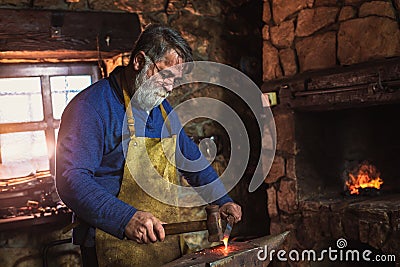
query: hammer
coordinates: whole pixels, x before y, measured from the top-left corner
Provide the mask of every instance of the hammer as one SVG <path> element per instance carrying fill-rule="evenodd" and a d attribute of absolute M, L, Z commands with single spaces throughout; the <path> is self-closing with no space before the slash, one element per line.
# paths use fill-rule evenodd
<path fill-rule="evenodd" d="M 206 207 L 207 219 L 205 220 L 174 223 L 163 224 L 164 230 L 166 235 L 170 235 L 179 234 L 204 230 L 208 230 L 208 241 L 213 242 L 218 242 L 222 240 L 223 236 L 222 228 L 221 223 L 221 219 L 219 213 L 219 205 L 210 205 Z"/>
<path fill-rule="evenodd" d="M 220 214 L 219 213 L 219 205 L 210 205 L 206 207 L 207 219 L 205 220 L 174 223 L 162 224 L 166 235 L 172 235 L 193 232 L 207 230 L 209 235 L 208 238 L 209 242 L 218 242 L 222 240 L 223 236 Z M 80 224 L 79 220 L 74 222 L 68 225 L 62 229 L 62 233 L 64 234 Z"/>

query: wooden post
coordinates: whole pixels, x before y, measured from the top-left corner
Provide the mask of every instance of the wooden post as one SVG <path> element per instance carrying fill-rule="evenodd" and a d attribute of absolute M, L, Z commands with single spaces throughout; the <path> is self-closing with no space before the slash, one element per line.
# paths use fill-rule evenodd
<path fill-rule="evenodd" d="M 44 120 L 47 124 L 45 131 L 46 141 L 49 159 L 49 163 L 50 173 L 55 176 L 55 136 L 53 122 L 53 114 L 51 94 L 50 77 L 48 76 L 41 76 L 41 81 L 42 99 L 44 116 Z"/>

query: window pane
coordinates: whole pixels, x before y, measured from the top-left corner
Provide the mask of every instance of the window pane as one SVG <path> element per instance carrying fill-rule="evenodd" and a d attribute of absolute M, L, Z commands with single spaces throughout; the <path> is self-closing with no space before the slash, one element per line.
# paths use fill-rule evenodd
<path fill-rule="evenodd" d="M 91 84 L 91 75 L 83 75 L 81 76 L 60 76 L 50 77 L 51 90 L 52 96 L 53 111 L 53 115 L 55 119 L 60 119 L 63 111 L 66 106 L 72 99 L 76 95 L 82 90 L 87 87 Z"/>
<path fill-rule="evenodd" d="M 44 131 L 36 131 L 32 132 L 26 132 L 3 134 L 0 135 L 0 143 L 2 164 L 0 164 L 0 169 L 10 169 L 11 165 L 13 176 L 23 176 L 23 174 L 27 175 L 29 171 L 33 172 L 41 170 L 49 170 L 49 159 L 48 155 L 45 135 Z"/>
<path fill-rule="evenodd" d="M 39 121 L 43 120 L 43 110 L 40 79 L 39 77 L 30 77 L 26 78 L 0 78 L 0 123 L 22 122 L 35 121 Z"/>

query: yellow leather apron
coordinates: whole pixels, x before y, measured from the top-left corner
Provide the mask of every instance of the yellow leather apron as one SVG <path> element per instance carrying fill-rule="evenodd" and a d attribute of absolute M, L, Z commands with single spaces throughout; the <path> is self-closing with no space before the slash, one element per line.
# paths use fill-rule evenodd
<path fill-rule="evenodd" d="M 178 207 L 167 205 L 153 198 L 143 191 L 136 182 L 132 175 L 139 177 L 145 177 L 152 186 L 159 189 L 160 196 L 165 195 L 178 194 L 160 185 L 160 176 L 174 184 L 178 184 L 178 179 L 174 162 L 169 162 L 175 160 L 176 138 L 176 134 L 168 138 L 155 138 L 139 137 L 135 136 L 134 119 L 130 103 L 130 99 L 126 91 L 123 89 L 125 102 L 127 109 L 128 125 L 130 133 L 130 140 L 128 148 L 122 183 L 118 198 L 140 210 L 150 212 L 164 223 L 178 222 L 179 218 Z M 160 266 L 181 256 L 180 243 L 180 237 L 177 235 L 167 236 L 163 242 L 157 242 L 153 244 L 138 244 L 134 241 L 130 240 L 120 240 L 98 229 L 96 231 L 96 245 L 97 255 L 100 267 L 104 267 L 147 266 L 145 267 Z M 169 123 L 165 109 L 160 105 L 163 117 L 169 128 Z M 146 166 L 141 158 L 148 155 L 151 161 L 143 161 L 149 163 L 153 166 Z M 150 168 L 155 168 L 159 175 L 151 175 Z"/>

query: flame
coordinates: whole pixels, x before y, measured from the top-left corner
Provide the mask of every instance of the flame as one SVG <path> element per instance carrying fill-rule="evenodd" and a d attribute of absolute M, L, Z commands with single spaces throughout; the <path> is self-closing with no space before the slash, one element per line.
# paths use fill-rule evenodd
<path fill-rule="evenodd" d="M 225 251 L 229 250 L 228 249 L 228 237 L 224 237 L 223 240 L 222 240 L 225 246 Z"/>
<path fill-rule="evenodd" d="M 351 194 L 359 194 L 359 188 L 373 188 L 380 189 L 381 185 L 383 184 L 383 180 L 379 177 L 380 175 L 375 166 L 364 162 L 355 171 L 348 174 L 349 178 L 346 182 L 346 186 L 347 186 Z"/>

